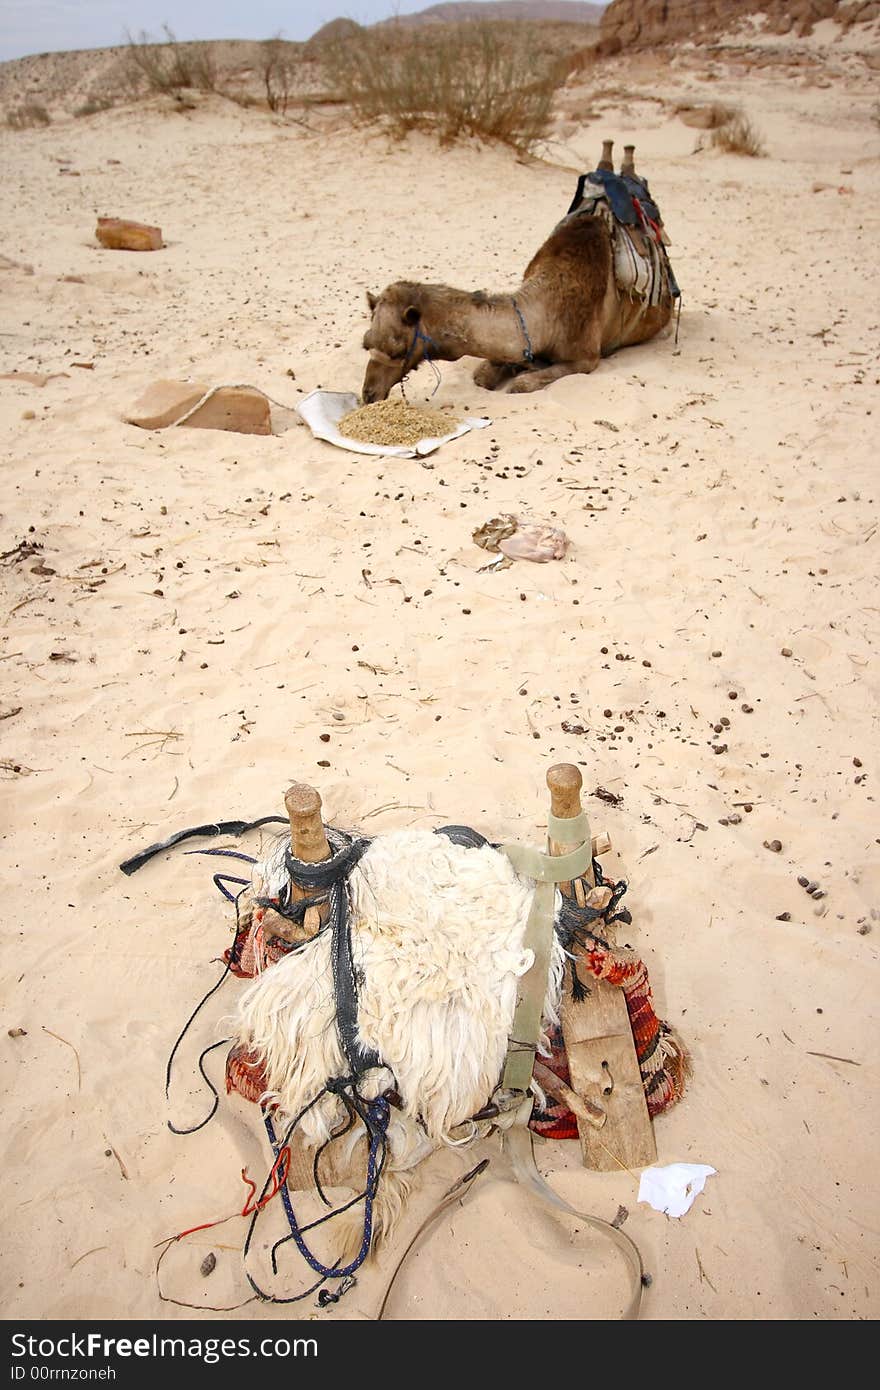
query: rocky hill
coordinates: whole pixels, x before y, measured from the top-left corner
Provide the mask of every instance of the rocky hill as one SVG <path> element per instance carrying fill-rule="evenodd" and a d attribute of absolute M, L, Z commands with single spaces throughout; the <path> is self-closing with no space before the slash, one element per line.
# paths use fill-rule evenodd
<path fill-rule="evenodd" d="M 880 0 L 612 0 L 603 14 L 600 27 L 601 49 L 606 53 L 691 40 L 700 43 L 710 42 L 728 33 L 738 25 L 749 22 L 757 29 L 780 34 L 807 35 L 820 20 L 833 19 L 844 28 L 880 17 Z"/>
<path fill-rule="evenodd" d="M 407 16 L 397 16 L 381 24 L 415 25 L 427 22 L 449 23 L 469 19 L 494 20 L 522 20 L 564 22 L 598 25 L 606 8 L 604 4 L 587 3 L 583 0 L 477 0 L 448 0 Z"/>

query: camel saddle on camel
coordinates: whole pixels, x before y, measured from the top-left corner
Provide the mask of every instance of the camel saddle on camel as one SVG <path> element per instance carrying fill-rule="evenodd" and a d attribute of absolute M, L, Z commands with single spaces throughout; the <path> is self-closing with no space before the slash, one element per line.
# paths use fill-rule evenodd
<path fill-rule="evenodd" d="M 598 169 L 579 177 L 576 192 L 566 216 L 603 216 L 609 224 L 612 233 L 615 276 L 620 290 L 655 306 L 668 297 L 679 298 L 680 290 L 673 274 L 666 248 L 671 243 L 664 228 L 658 204 L 653 200 L 646 180 L 634 174 L 617 174 L 607 170 Z"/>

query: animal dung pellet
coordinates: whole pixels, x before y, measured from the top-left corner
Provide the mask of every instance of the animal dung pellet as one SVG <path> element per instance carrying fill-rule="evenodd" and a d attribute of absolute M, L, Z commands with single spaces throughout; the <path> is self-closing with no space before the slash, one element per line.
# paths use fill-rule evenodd
<path fill-rule="evenodd" d="M 351 411 L 340 419 L 338 426 L 339 432 L 346 437 L 366 443 L 395 446 L 416 445 L 421 439 L 443 437 L 456 428 L 459 422 L 450 416 L 439 411 L 413 406 L 404 401 L 386 401 L 370 403 Z"/>
<path fill-rule="evenodd" d="M 203 1277 L 207 1277 L 212 1273 L 216 1266 L 216 1257 L 213 1252 L 209 1252 L 202 1261 L 200 1267 L 200 1272 Z"/>

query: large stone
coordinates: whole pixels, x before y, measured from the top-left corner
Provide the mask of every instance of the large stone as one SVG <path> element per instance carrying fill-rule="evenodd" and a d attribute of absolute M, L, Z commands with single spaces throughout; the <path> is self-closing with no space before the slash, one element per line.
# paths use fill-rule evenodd
<path fill-rule="evenodd" d="M 104 217 L 99 217 L 95 234 L 98 241 L 106 248 L 133 251 L 151 251 L 161 249 L 164 245 L 160 228 L 123 219 Z"/>
<path fill-rule="evenodd" d="M 187 426 L 263 435 L 272 434 L 270 405 L 266 396 L 254 387 L 219 387 L 188 419 L 182 419 L 211 388 L 205 384 L 164 379 L 152 383 L 124 418 L 127 422 L 146 429 L 161 429 L 181 424 Z"/>

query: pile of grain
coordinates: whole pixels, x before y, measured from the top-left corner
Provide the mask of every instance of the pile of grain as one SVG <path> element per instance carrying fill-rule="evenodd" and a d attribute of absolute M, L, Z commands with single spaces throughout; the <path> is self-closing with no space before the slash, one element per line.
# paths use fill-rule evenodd
<path fill-rule="evenodd" d="M 339 420 L 339 432 L 349 438 L 372 444 L 402 446 L 415 444 L 423 439 L 446 436 L 457 427 L 458 422 L 451 417 L 438 411 L 412 406 L 405 401 L 385 401 L 370 404 L 351 411 Z"/>

